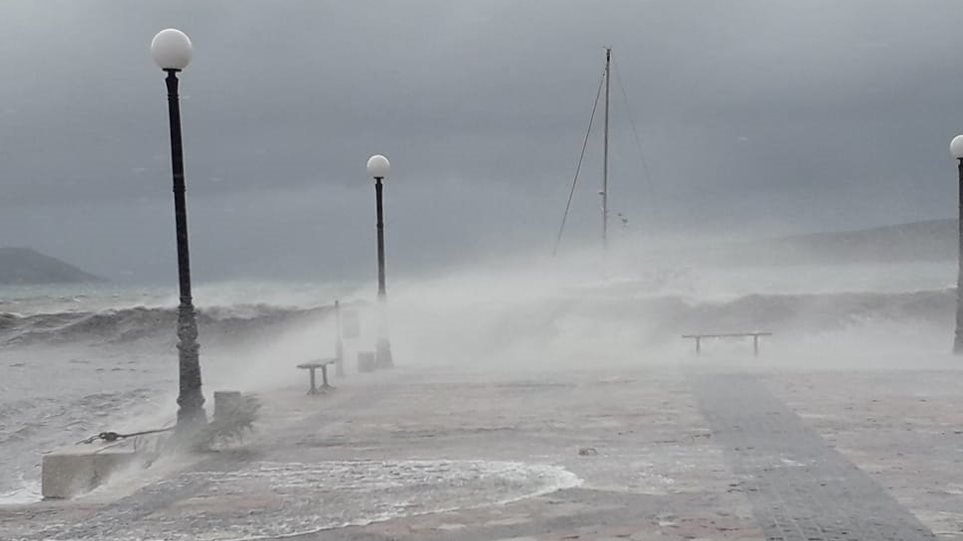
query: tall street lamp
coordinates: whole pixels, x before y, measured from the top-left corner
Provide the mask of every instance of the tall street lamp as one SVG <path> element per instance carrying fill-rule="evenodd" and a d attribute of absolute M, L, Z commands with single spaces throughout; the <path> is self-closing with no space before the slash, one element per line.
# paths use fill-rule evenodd
<path fill-rule="evenodd" d="M 203 405 L 205 401 L 201 389 L 198 336 L 194 307 L 192 302 L 186 204 L 177 74 L 191 62 L 192 44 L 187 35 L 177 29 L 166 29 L 156 34 L 151 43 L 151 54 L 154 60 L 167 74 L 167 80 L 174 200 L 180 300 L 178 315 L 179 388 L 177 422 L 177 431 L 183 433 L 206 423 L 206 415 Z"/>
<path fill-rule="evenodd" d="M 367 162 L 367 172 L 375 181 L 377 225 L 378 273 L 378 285 L 379 325 L 376 349 L 376 366 L 380 368 L 393 366 L 390 344 L 387 329 L 386 300 L 385 268 L 384 228 L 383 211 L 383 181 L 387 176 L 390 170 L 390 162 L 382 155 L 372 155 Z"/>
<path fill-rule="evenodd" d="M 958 270 L 955 337 L 953 350 L 955 354 L 963 354 L 963 135 L 958 135 L 952 139 L 950 146 L 951 153 L 958 162 L 959 179 L 958 192 L 959 199 L 958 230 Z"/>

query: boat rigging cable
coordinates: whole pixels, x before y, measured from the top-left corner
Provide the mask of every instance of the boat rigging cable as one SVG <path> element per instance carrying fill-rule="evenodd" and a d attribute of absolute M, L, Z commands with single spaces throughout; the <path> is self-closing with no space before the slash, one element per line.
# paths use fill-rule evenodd
<path fill-rule="evenodd" d="M 642 149 L 641 139 L 629 104 L 628 96 L 619 74 L 620 70 L 614 56 L 612 60 L 614 77 L 620 89 L 625 104 L 626 114 L 630 124 L 637 150 L 643 176 L 643 181 L 648 189 L 648 196 L 651 201 L 653 199 L 654 191 L 652 183 L 652 179 L 646 159 Z M 653 209 L 661 208 L 657 205 L 652 205 Z"/>
<path fill-rule="evenodd" d="M 580 172 L 594 120 L 606 75 L 604 70 L 599 84 L 590 119 L 583 142 L 575 173 L 557 237 L 553 250 L 553 256 L 556 255 L 561 240 Z"/>

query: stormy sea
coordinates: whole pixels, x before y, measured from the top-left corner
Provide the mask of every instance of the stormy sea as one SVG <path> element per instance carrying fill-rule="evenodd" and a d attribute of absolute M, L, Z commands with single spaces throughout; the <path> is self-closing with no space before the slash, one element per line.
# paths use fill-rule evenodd
<path fill-rule="evenodd" d="M 950 361 L 955 295 L 955 265 L 945 262 L 906 262 L 887 264 L 817 265 L 654 269 L 627 265 L 602 277 L 591 266 L 562 273 L 548 265 L 460 271 L 425 279 L 398 280 L 391 290 L 390 315 L 394 352 L 398 365 L 474 367 L 479 370 L 545 370 L 557 366 L 684 363 L 693 357 L 693 343 L 680 335 L 693 332 L 772 332 L 763 340 L 761 357 L 749 361 L 780 368 L 829 369 L 854 366 L 900 368 L 918 358 L 921 367 Z M 39 500 L 41 453 L 73 444 L 103 430 L 136 430 L 170 426 L 174 418 L 177 385 L 176 292 L 170 287 L 100 285 L 5 287 L 0 295 L 0 503 L 19 503 Z M 359 321 L 358 351 L 370 340 L 370 284 L 229 282 L 200 284 L 196 290 L 205 389 L 265 390 L 304 385 L 304 375 L 294 368 L 297 363 L 334 354 L 334 301 Z M 750 359 L 745 341 L 722 340 L 703 345 L 703 357 Z M 357 368 L 348 356 L 349 376 Z"/>

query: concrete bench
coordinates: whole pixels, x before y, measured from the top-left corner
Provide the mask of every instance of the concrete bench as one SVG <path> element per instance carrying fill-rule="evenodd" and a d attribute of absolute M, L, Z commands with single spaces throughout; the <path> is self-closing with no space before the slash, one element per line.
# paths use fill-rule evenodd
<path fill-rule="evenodd" d="M 337 359 L 320 359 L 320 360 L 299 364 L 296 368 L 309 370 L 310 376 L 310 388 L 307 394 L 314 395 L 326 392 L 335 388 L 328 383 L 327 366 L 337 363 Z M 322 384 L 320 390 L 316 385 L 316 379 L 315 372 L 320 368 L 322 372 Z"/>
<path fill-rule="evenodd" d="M 697 355 L 701 353 L 701 343 L 703 339 L 735 338 L 746 337 L 753 337 L 753 348 L 754 356 L 759 356 L 759 338 L 763 336 L 772 336 L 772 332 L 746 332 L 744 333 L 727 333 L 705 334 L 694 334 L 682 335 L 682 339 L 694 339 L 695 343 L 695 351 Z"/>

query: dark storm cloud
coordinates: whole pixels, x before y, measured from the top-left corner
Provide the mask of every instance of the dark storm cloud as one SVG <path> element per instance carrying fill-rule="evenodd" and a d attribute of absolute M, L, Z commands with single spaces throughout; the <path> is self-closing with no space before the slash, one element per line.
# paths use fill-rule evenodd
<path fill-rule="evenodd" d="M 395 166 L 389 189 L 390 248 L 397 266 L 425 269 L 477 251 L 545 249 L 557 225 L 601 67 L 603 45 L 610 45 L 638 127 L 651 177 L 643 180 L 620 87 L 613 87 L 613 201 L 637 228 L 661 230 L 798 230 L 843 227 L 952 215 L 955 185 L 946 142 L 963 127 L 962 95 L 963 7 L 958 2 L 606 1 L 450 2 L 6 2 L 0 5 L 1 64 L 0 104 L 0 244 L 31 245 L 108 275 L 155 279 L 169 277 L 173 251 L 165 99 L 162 76 L 146 52 L 153 33 L 171 25 L 185 30 L 195 42 L 195 60 L 182 76 L 183 106 L 192 230 L 197 272 L 206 278 L 250 274 L 349 277 L 370 265 L 372 195 L 363 175 L 364 159 L 374 151 L 387 154 Z M 573 211 L 574 235 L 596 226 L 598 150 L 593 147 Z"/>

